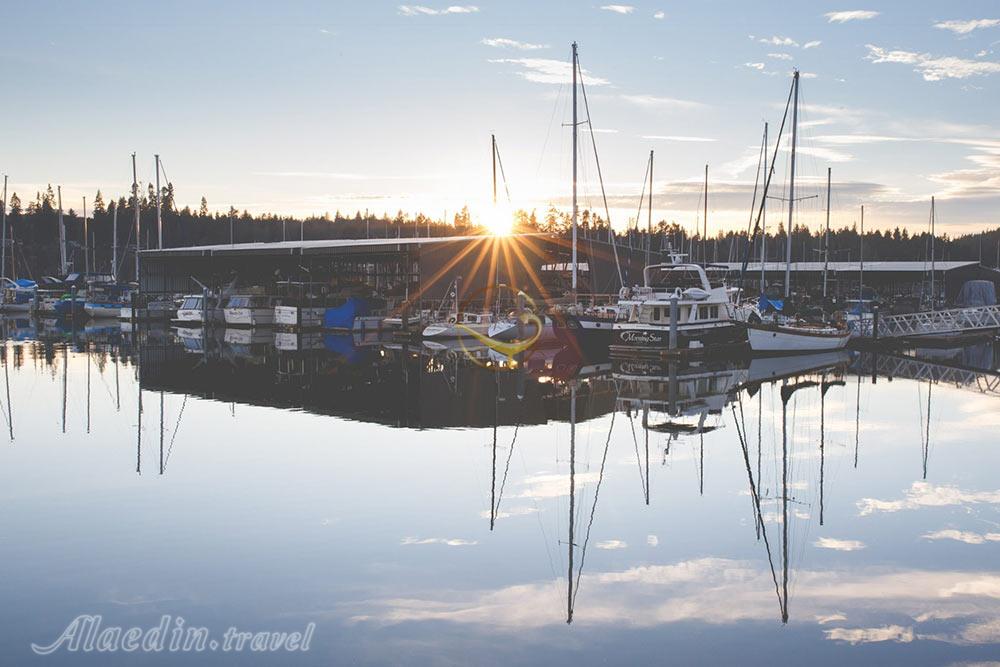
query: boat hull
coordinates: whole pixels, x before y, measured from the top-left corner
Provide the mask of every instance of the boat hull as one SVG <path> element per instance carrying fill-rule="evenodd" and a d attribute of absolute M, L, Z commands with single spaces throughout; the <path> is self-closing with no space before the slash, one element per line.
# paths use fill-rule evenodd
<path fill-rule="evenodd" d="M 274 311 L 273 307 L 262 308 L 228 308 L 224 309 L 224 318 L 226 325 L 233 326 L 241 326 L 248 327 L 274 324 Z"/>
<path fill-rule="evenodd" d="M 677 331 L 677 349 L 704 348 L 718 346 L 730 346 L 745 343 L 746 335 L 739 326 L 731 322 L 721 322 L 712 324 L 694 325 L 680 325 Z M 613 333 L 613 344 L 618 347 L 645 350 L 663 350 L 670 349 L 670 327 L 631 323 L 615 323 Z"/>
<path fill-rule="evenodd" d="M 91 317 L 97 319 L 114 318 L 118 318 L 120 313 L 121 308 L 121 304 L 86 303 L 84 307 L 85 312 Z"/>
<path fill-rule="evenodd" d="M 274 323 L 279 326 L 294 328 L 317 328 L 322 326 L 326 309 L 323 307 L 304 307 L 280 305 L 274 307 Z"/>
<path fill-rule="evenodd" d="M 846 348 L 852 334 L 848 331 L 832 333 L 818 332 L 811 332 L 778 325 L 760 325 L 748 324 L 747 329 L 747 336 L 752 351 L 775 354 L 794 354 L 804 352 L 839 350 Z"/>
<path fill-rule="evenodd" d="M 473 323 L 467 324 L 446 324 L 435 324 L 427 326 L 424 330 L 422 334 L 424 338 L 437 339 L 462 338 L 473 337 L 471 331 L 485 336 L 489 336 L 490 324 L 484 323 L 477 324 Z"/>

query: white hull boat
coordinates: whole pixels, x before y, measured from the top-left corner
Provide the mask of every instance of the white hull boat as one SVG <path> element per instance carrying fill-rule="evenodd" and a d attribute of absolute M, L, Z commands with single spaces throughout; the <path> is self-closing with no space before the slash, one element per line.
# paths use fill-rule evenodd
<path fill-rule="evenodd" d="M 423 338 L 454 338 L 473 337 L 473 333 L 488 337 L 490 332 L 490 327 L 495 323 L 492 313 L 462 313 L 450 315 L 444 322 L 432 323 L 423 330 Z"/>
<path fill-rule="evenodd" d="M 274 307 L 274 323 L 279 326 L 294 328 L 317 328 L 322 326 L 326 308 L 324 307 L 304 307 L 289 305 L 279 305 Z"/>
<path fill-rule="evenodd" d="M 275 309 L 272 297 L 261 295 L 244 295 L 231 296 L 224 310 L 224 319 L 227 326 L 265 326 L 274 324 Z"/>
<path fill-rule="evenodd" d="M 754 352 L 783 353 L 791 354 L 817 351 L 840 350 L 846 347 L 851 337 L 851 332 L 845 329 L 829 326 L 817 326 L 794 324 L 760 323 L 747 325 L 747 334 L 750 347 Z"/>

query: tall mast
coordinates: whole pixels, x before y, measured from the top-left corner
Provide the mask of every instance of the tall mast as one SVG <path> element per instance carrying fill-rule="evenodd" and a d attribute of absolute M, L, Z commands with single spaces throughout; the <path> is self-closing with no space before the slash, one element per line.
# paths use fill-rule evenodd
<path fill-rule="evenodd" d="M 864 263 L 864 256 L 863 252 L 864 248 L 864 205 L 861 205 L 860 231 L 859 254 L 860 257 L 859 262 L 859 308 L 863 300 L 863 285 Z"/>
<path fill-rule="evenodd" d="M 762 221 L 761 232 L 761 249 L 760 253 L 761 269 L 760 291 L 762 295 L 765 290 L 765 283 L 766 239 L 766 187 L 761 204 L 761 217 Z M 763 163 L 764 171 L 764 180 L 766 185 L 768 178 L 768 123 L 765 121 L 764 128 L 764 149 L 763 147 L 764 157 Z"/>
<path fill-rule="evenodd" d="M 162 250 L 163 246 L 162 221 L 161 214 L 161 201 L 160 178 L 160 162 L 159 155 L 155 154 L 156 182 L 156 188 L 155 197 L 156 213 L 158 236 L 158 248 Z"/>
<path fill-rule="evenodd" d="M 136 164 L 136 154 L 132 153 L 133 179 L 133 207 L 136 243 L 135 260 L 135 279 L 138 284 L 140 278 L 140 262 L 139 253 L 141 245 L 140 215 L 139 206 L 137 177 Z"/>
<path fill-rule="evenodd" d="M 793 75 L 793 108 L 790 165 L 789 210 L 786 234 L 786 251 L 785 284 L 784 295 L 786 299 L 790 297 L 791 289 L 791 261 L 793 220 L 795 197 L 795 174 L 797 138 L 797 128 L 799 85 L 799 72 L 796 68 Z"/>
<path fill-rule="evenodd" d="M 112 250 L 113 254 L 112 261 L 111 273 L 114 280 L 117 281 L 117 271 L 118 267 L 117 254 L 117 223 L 118 207 L 116 203 L 113 213 L 113 227 Z"/>
<path fill-rule="evenodd" d="M 574 532 L 575 504 L 575 437 L 576 415 L 576 380 L 572 379 L 570 386 L 570 489 L 568 535 L 568 578 L 567 601 L 567 624 L 572 623 L 573 611 L 573 593 L 574 543 L 575 536 Z"/>
<path fill-rule="evenodd" d="M 704 208 L 703 225 L 702 248 L 703 261 L 706 266 L 708 265 L 707 244 L 707 226 L 708 204 L 708 180 L 709 166 L 707 163 L 705 166 L 704 193 Z"/>
<path fill-rule="evenodd" d="M 823 282 L 823 298 L 827 299 L 827 292 L 828 282 L 827 275 L 828 273 L 829 247 L 830 212 L 832 168 L 828 167 L 827 191 L 826 214 L 826 223 L 824 239 L 824 259 Z"/>
<path fill-rule="evenodd" d="M 649 160 L 649 184 L 648 205 L 647 240 L 646 265 L 651 264 L 652 224 L 652 207 L 653 171 L 654 151 L 651 149 Z"/>
<path fill-rule="evenodd" d="M 935 309 L 936 294 L 935 289 L 935 202 L 935 197 L 932 195 L 931 208 L 931 230 L 930 249 L 931 271 L 930 283 L 931 291 L 931 310 Z"/>
<path fill-rule="evenodd" d="M 492 170 L 492 197 L 494 208 L 497 203 L 497 188 L 496 173 L 497 169 L 496 160 L 496 156 L 497 152 L 495 135 L 491 135 L 491 148 Z"/>
<path fill-rule="evenodd" d="M 7 235 L 6 215 L 7 207 L 7 186 L 8 176 L 4 175 L 3 197 L 2 206 L 3 204 L 2 219 L 2 248 L 0 248 L 0 277 L 6 277 L 6 264 L 5 259 L 6 255 Z"/>
<path fill-rule="evenodd" d="M 88 239 L 89 241 L 89 235 L 86 205 L 86 197 L 83 197 L 83 219 L 84 253 L 85 257 L 84 268 L 84 275 L 88 274 L 90 271 L 89 246 Z"/>
<path fill-rule="evenodd" d="M 572 274 L 571 285 L 575 300 L 578 282 L 577 227 L 578 204 L 577 199 L 577 160 L 578 156 L 577 145 L 578 138 L 577 134 L 577 68 L 578 64 L 577 43 L 573 41 L 572 46 L 572 171 Z"/>
<path fill-rule="evenodd" d="M 66 238 L 61 199 L 61 186 L 57 186 L 57 190 L 59 223 L 59 236 L 60 258 L 60 264 L 62 276 L 66 276 L 68 272 L 66 248 Z"/>

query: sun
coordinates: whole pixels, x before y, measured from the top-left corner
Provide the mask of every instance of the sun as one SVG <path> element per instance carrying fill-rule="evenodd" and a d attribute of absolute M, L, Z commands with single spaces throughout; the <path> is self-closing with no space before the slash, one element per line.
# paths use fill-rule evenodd
<path fill-rule="evenodd" d="M 495 236 L 504 236 L 509 235 L 513 232 L 514 226 L 514 218 L 513 211 L 508 207 L 500 205 L 488 207 L 484 212 L 482 220 L 485 227 Z"/>

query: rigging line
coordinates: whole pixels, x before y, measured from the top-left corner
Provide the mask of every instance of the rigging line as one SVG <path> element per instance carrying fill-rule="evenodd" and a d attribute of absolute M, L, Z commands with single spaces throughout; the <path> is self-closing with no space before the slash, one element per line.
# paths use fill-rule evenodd
<path fill-rule="evenodd" d="M 501 175 L 507 199 L 509 205 L 512 205 L 512 202 L 507 180 L 504 171 L 500 154 L 499 147 L 495 147 L 497 160 Z"/>
<path fill-rule="evenodd" d="M 758 164 L 755 176 L 755 183 L 752 200 L 750 216 L 748 221 L 747 234 L 748 238 L 752 232 L 753 218 L 753 212 L 756 208 L 759 182 L 762 170 L 766 169 L 766 162 L 765 164 L 767 144 L 766 143 L 766 124 L 762 138 L 761 147 L 759 151 Z"/>
<path fill-rule="evenodd" d="M 557 90 L 557 94 L 554 99 L 552 112 L 548 126 L 546 136 L 544 140 L 535 174 L 536 179 L 539 176 L 544 158 L 546 149 L 551 135 L 551 132 L 555 116 L 559 106 L 565 84 L 561 84 Z"/>
<path fill-rule="evenodd" d="M 498 514 L 500 503 L 502 499 L 506 481 L 507 481 L 510 464 L 519 429 L 519 424 L 516 424 L 507 459 L 503 476 L 497 498 L 494 512 Z"/>
<path fill-rule="evenodd" d="M 751 494 L 756 512 L 756 519 L 761 528 L 761 532 L 765 546 L 774 585 L 779 604 L 779 608 L 784 612 L 784 605 L 782 601 L 771 549 L 761 511 L 760 498 L 753 476 L 750 464 L 748 448 L 745 440 L 737 422 L 737 429 L 750 488 Z M 736 420 L 735 405 L 733 407 L 734 422 Z"/>
<path fill-rule="evenodd" d="M 624 280 L 618 252 L 615 233 L 613 229 L 611 217 L 605 189 L 603 179 L 589 108 L 589 104 L 584 83 L 582 71 L 579 62 L 579 58 L 577 58 L 577 66 L 580 78 L 580 84 L 587 120 L 587 124 L 590 135 L 594 153 L 597 172 L 601 188 L 601 192 L 613 250 L 614 254 L 615 262 L 621 287 L 624 287 Z"/>
<path fill-rule="evenodd" d="M 764 187 L 751 236 L 746 241 L 740 275 L 740 281 L 738 294 L 742 293 L 744 278 L 749 260 L 750 250 L 759 230 L 764 208 L 774 171 L 788 114 L 792 99 L 795 83 L 789 91 L 784 113 L 777 137 L 770 167 L 767 171 Z"/>
<path fill-rule="evenodd" d="M 650 164 L 648 160 L 647 161 L 646 167 L 642 181 L 642 185 L 636 217 L 636 231 L 639 232 L 639 224 L 646 192 L 645 189 L 647 180 L 648 180 Z"/>
<path fill-rule="evenodd" d="M 630 412 L 629 414 L 629 418 L 631 429 L 638 468 L 640 483 L 644 496 L 646 492 L 645 484 L 643 478 L 643 474 L 641 462 L 638 447 L 637 438 L 634 426 L 634 421 Z"/>
<path fill-rule="evenodd" d="M 180 425 L 181 420 L 183 416 L 187 401 L 189 395 L 185 394 L 180 411 L 179 412 L 177 421 L 173 430 L 164 463 L 164 470 L 166 469 L 174 443 L 175 438 Z"/>
<path fill-rule="evenodd" d="M 574 608 L 580 585 L 580 579 L 582 575 L 588 543 L 595 516 L 599 493 L 603 478 L 607 456 L 617 410 L 613 410 L 612 416 L 606 441 L 594 497 L 591 512 L 585 537 L 581 552 L 581 559 L 574 590 L 573 601 Z M 617 405 L 618 398 L 616 394 L 615 404 Z"/>

